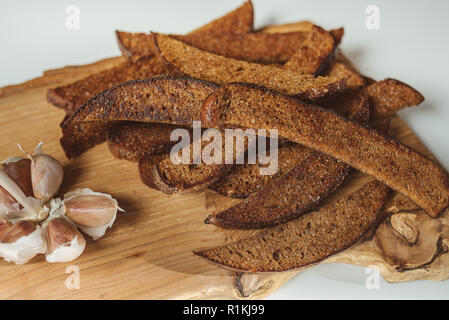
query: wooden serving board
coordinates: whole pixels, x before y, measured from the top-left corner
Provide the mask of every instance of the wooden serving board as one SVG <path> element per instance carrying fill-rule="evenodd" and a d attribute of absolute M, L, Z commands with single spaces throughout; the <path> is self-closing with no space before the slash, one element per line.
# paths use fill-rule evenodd
<path fill-rule="evenodd" d="M 61 194 L 77 188 L 88 188 L 113 195 L 127 212 L 119 215 L 113 227 L 98 241 L 89 240 L 85 251 L 81 257 L 70 263 L 48 264 L 42 255 L 22 266 L 0 261 L 0 299 L 148 299 L 185 299 L 262 298 L 274 291 L 298 272 L 262 274 L 240 274 L 220 269 L 193 255 L 191 250 L 231 242 L 249 236 L 253 231 L 220 230 L 211 225 L 203 225 L 204 218 L 209 214 L 227 207 L 239 201 L 220 196 L 210 191 L 197 194 L 178 196 L 170 196 L 144 186 L 140 181 L 136 163 L 114 159 L 104 144 L 90 150 L 79 158 L 71 161 L 67 160 L 59 144 L 60 132 L 59 125 L 65 113 L 46 102 L 46 92 L 48 88 L 71 82 L 92 73 L 116 65 L 123 58 L 111 58 L 87 66 L 69 67 L 45 72 L 42 77 L 21 84 L 0 89 L 0 159 L 19 155 L 18 142 L 26 150 L 32 151 L 39 140 L 44 142 L 44 151 L 54 156 L 65 166 L 65 177 Z M 422 152 L 428 154 L 427 150 L 399 118 L 394 117 L 391 131 L 405 143 Z M 338 197 L 360 186 L 373 178 L 354 173 L 333 197 Z M 80 289 L 68 289 L 64 283 L 71 274 L 66 273 L 66 268 L 71 265 L 79 267 Z M 350 249 L 358 248 L 362 243 Z"/>

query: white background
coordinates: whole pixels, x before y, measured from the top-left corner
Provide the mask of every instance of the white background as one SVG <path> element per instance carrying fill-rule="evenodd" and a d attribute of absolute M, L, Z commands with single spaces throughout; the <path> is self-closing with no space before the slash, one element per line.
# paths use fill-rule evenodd
<path fill-rule="evenodd" d="M 449 55 L 449 24 L 448 19 L 449 1 L 385 1 L 375 0 L 331 1 L 253 0 L 255 8 L 255 25 L 260 27 L 266 24 L 283 23 L 309 19 L 326 28 L 345 27 L 345 36 L 341 47 L 345 53 L 363 73 L 377 80 L 390 77 L 405 81 L 422 92 L 427 100 L 419 107 L 401 111 L 400 115 L 439 159 L 445 167 L 449 170 L 449 101 L 448 97 L 449 87 L 448 59 Z M 131 0 L 107 1 L 67 0 L 15 1 L 0 0 L 0 86 L 17 83 L 39 76 L 43 70 L 69 65 L 89 63 L 104 58 L 119 55 L 114 34 L 115 29 L 130 31 L 147 31 L 152 30 L 169 33 L 184 33 L 228 12 L 241 4 L 243 0 L 216 1 L 212 0 Z M 449 298 L 449 282 L 440 283 L 427 281 L 390 285 L 382 281 L 378 290 L 367 290 L 364 285 L 366 276 L 364 268 L 344 265 L 326 264 L 307 270 L 288 283 L 269 298 L 278 299 L 316 298 L 335 299 L 358 299 Z M 80 8 L 80 30 L 67 30 L 65 26 L 65 8 L 72 3 Z M 366 7 L 372 3 L 380 8 L 380 30 L 368 30 L 365 25 Z"/>

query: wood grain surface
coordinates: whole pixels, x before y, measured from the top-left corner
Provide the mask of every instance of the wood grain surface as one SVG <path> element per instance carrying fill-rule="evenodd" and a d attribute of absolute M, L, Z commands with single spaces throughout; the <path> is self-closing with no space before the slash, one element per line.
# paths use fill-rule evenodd
<path fill-rule="evenodd" d="M 248 236 L 255 231 L 222 230 L 202 222 L 208 214 L 225 208 L 238 201 L 221 196 L 210 191 L 182 196 L 170 196 L 144 186 L 140 181 L 136 164 L 116 159 L 109 153 L 105 144 L 97 146 L 75 160 L 67 160 L 59 144 L 60 132 L 59 125 L 65 113 L 46 102 L 46 92 L 48 88 L 74 81 L 91 73 L 111 67 L 122 61 L 122 57 L 105 60 L 86 66 L 64 68 L 45 72 L 42 77 L 25 83 L 0 89 L 0 159 L 19 155 L 18 142 L 26 150 L 32 150 L 39 141 L 44 141 L 44 151 L 52 155 L 64 165 L 65 177 L 61 194 L 77 188 L 88 188 L 113 195 L 127 212 L 120 213 L 112 229 L 108 230 L 104 238 L 96 241 L 89 240 L 83 255 L 71 263 L 48 264 L 42 255 L 37 257 L 25 265 L 20 266 L 0 261 L 0 299 L 16 298 L 23 299 L 183 299 L 263 298 L 273 292 L 299 271 L 265 274 L 240 274 L 220 269 L 193 255 L 192 250 L 231 242 Z M 399 118 L 393 117 L 392 131 L 400 140 L 424 153 L 429 154 L 427 150 Z M 336 198 L 356 189 L 373 178 L 355 172 L 331 198 Z M 360 259 L 354 258 L 354 251 L 370 243 L 368 239 L 349 250 L 352 260 L 340 254 L 329 260 L 365 265 L 371 264 L 374 260 Z M 71 265 L 78 266 L 80 273 L 80 289 L 67 289 L 65 283 L 70 274 L 66 273 L 66 268 Z M 417 278 L 432 278 L 431 274 L 421 274 L 410 277 L 393 277 L 386 280 L 395 281 L 413 280 Z M 376 256 L 379 264 L 388 263 Z M 439 274 L 439 279 L 447 278 L 447 274 Z"/>

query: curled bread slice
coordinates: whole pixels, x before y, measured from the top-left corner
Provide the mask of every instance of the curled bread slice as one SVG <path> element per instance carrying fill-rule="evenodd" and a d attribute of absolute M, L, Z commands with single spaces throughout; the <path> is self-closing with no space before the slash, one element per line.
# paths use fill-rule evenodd
<path fill-rule="evenodd" d="M 392 79 L 386 79 L 381 81 L 373 83 L 365 87 L 364 90 L 370 101 L 371 109 L 371 119 L 377 119 L 391 116 L 402 108 L 418 105 L 424 101 L 423 95 L 415 89 L 408 85 L 398 80 Z"/>
<path fill-rule="evenodd" d="M 374 130 L 344 118 L 331 111 L 318 107 L 305 104 L 299 101 L 267 89 L 247 84 L 235 83 L 226 85 L 217 90 L 205 100 L 202 112 L 202 118 L 206 125 L 224 128 L 232 126 L 265 129 L 277 129 L 280 136 L 322 152 L 342 161 L 363 172 L 375 177 L 392 188 L 408 197 L 433 216 L 437 216 L 449 207 L 449 182 L 447 174 L 440 165 L 416 151 L 400 143 L 391 137 L 387 137 Z"/>
<path fill-rule="evenodd" d="M 108 147 L 111 153 L 118 159 L 124 159 L 137 162 L 140 159 L 153 155 L 168 153 L 172 147 L 176 142 L 170 140 L 170 136 L 173 130 L 180 128 L 188 129 L 187 128 L 168 124 L 154 123 L 121 122 L 119 123 L 109 123 L 107 131 L 107 137 Z"/>
<path fill-rule="evenodd" d="M 238 60 L 217 55 L 195 48 L 175 39 L 158 33 L 155 37 L 157 47 L 159 51 L 161 58 L 166 62 L 169 69 L 175 72 L 219 84 L 224 84 L 235 81 L 239 81 L 261 85 L 288 95 L 293 95 L 300 98 L 308 100 L 313 100 L 331 95 L 345 88 L 346 78 L 336 77 L 315 77 L 281 69 L 274 66 L 264 65 Z"/>
<path fill-rule="evenodd" d="M 336 46 L 336 42 L 333 36 L 320 27 L 314 26 L 311 31 L 307 34 L 306 38 L 297 51 L 290 58 L 284 66 L 284 70 L 291 70 L 295 72 L 307 74 L 314 74 L 318 73 L 328 59 L 333 53 Z"/>
<path fill-rule="evenodd" d="M 203 36 L 225 34 L 243 34 L 252 32 L 254 15 L 251 1 L 246 1 L 243 5 L 227 14 L 222 17 L 218 18 L 207 24 L 189 33 L 190 35 L 197 36 Z M 135 61 L 144 57 L 150 57 L 156 54 L 154 43 L 153 35 L 145 33 L 132 33 L 120 31 L 116 31 L 117 40 L 121 51 L 123 55 Z"/>
<path fill-rule="evenodd" d="M 276 272 L 302 268 L 315 264 L 336 253 L 346 249 L 356 243 L 382 216 L 381 211 L 384 201 L 388 198 L 389 188 L 379 182 L 375 181 L 367 184 L 360 189 L 350 195 L 329 203 L 318 210 L 309 213 L 286 223 L 263 231 L 251 237 L 232 244 L 214 248 L 196 251 L 194 253 L 219 266 L 235 270 L 253 272 Z"/>
<path fill-rule="evenodd" d="M 217 87 L 216 85 L 200 80 L 178 77 L 164 76 L 160 76 L 149 79 L 133 81 L 127 82 L 104 91 L 87 102 L 83 105 L 70 117 L 63 124 L 63 128 L 67 127 L 75 123 L 93 121 L 127 121 L 154 122 L 185 125 L 192 125 L 192 121 L 200 119 L 200 112 L 202 103 L 207 96 L 213 92 Z"/>

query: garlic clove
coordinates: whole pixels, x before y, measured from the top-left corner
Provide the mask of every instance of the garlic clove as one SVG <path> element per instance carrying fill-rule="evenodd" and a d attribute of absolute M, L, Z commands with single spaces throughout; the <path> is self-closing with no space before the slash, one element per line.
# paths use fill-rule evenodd
<path fill-rule="evenodd" d="M 4 224 L 8 229 L 3 236 L 0 245 L 0 257 L 4 258 L 7 261 L 12 261 L 19 265 L 27 262 L 38 254 L 42 254 L 46 252 L 47 246 L 42 234 L 42 228 L 33 221 L 19 221 L 12 225 Z"/>
<path fill-rule="evenodd" d="M 117 210 L 117 203 L 107 197 L 100 195 L 80 195 L 65 201 L 66 211 L 66 216 L 78 225 L 85 227 L 93 227 L 102 226 L 110 222 Z"/>
<path fill-rule="evenodd" d="M 42 143 L 41 141 L 35 149 L 35 154 L 31 155 L 27 153 L 19 146 L 22 151 L 31 161 L 31 179 L 33 192 L 35 197 L 46 202 L 50 200 L 58 191 L 62 183 L 64 174 L 62 165 L 54 158 L 49 155 L 42 153 Z"/>
<path fill-rule="evenodd" d="M 86 243 L 85 239 L 81 233 L 77 229 L 75 225 L 63 218 L 52 218 L 45 226 L 45 232 L 48 245 L 48 249 L 46 255 L 46 260 L 51 263 L 60 262 L 66 262 L 71 261 L 79 257 L 85 249 Z"/>
<path fill-rule="evenodd" d="M 0 221 L 0 242 L 2 242 L 2 240 L 5 234 L 8 232 L 12 225 L 9 221 L 3 220 L 4 221 Z"/>
<path fill-rule="evenodd" d="M 0 167 L 0 187 L 17 202 L 11 205 L 6 202 L 0 202 L 0 218 L 34 220 L 40 220 L 45 219 L 48 213 L 48 208 L 43 205 L 42 201 L 32 197 L 27 197 L 22 190 L 8 175 L 2 167 Z M 5 195 L 4 191 L 2 194 Z"/>
<path fill-rule="evenodd" d="M 107 194 L 96 192 L 86 188 L 87 189 L 78 189 L 68 193 L 64 197 L 65 215 L 78 225 L 81 230 L 95 240 L 99 239 L 105 234 L 106 230 L 112 226 L 116 218 L 117 211 L 124 211 L 118 205 L 117 201 L 109 195 Z"/>
<path fill-rule="evenodd" d="M 36 229 L 36 225 L 38 225 L 33 221 L 27 220 L 23 220 L 17 222 L 12 225 L 2 238 L 1 241 L 3 243 L 13 243 L 15 242 L 22 237 L 30 234 Z"/>
<path fill-rule="evenodd" d="M 24 194 L 28 197 L 32 197 L 33 193 L 31 177 L 31 160 L 26 158 L 20 157 L 12 158 L 6 160 L 2 162 L 2 167 L 6 174 L 20 187 Z"/>

